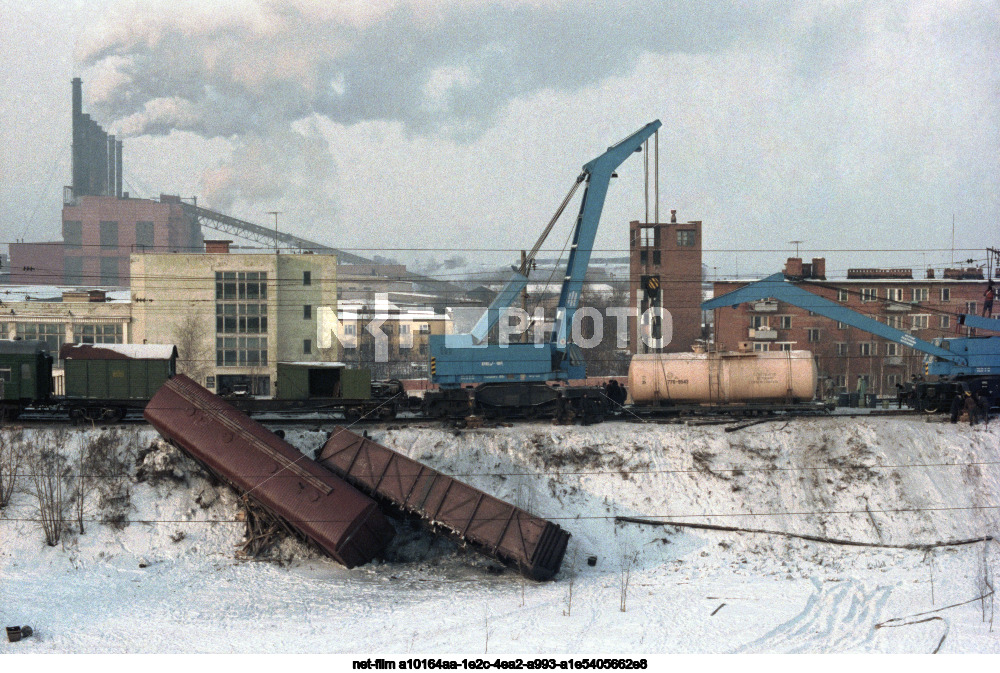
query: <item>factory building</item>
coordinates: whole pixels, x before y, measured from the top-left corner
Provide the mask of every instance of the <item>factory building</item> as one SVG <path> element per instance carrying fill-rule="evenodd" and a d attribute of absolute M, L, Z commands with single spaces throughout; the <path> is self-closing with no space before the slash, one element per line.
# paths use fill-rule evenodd
<path fill-rule="evenodd" d="M 62 242 L 10 243 L 10 282 L 15 284 L 56 285 L 60 284 L 111 287 L 129 286 L 129 255 L 134 252 L 149 251 L 195 252 L 203 249 L 200 224 L 182 210 L 180 197 L 163 195 L 157 200 L 132 198 L 122 190 L 122 143 L 82 111 L 82 81 L 76 77 L 72 82 L 72 185 L 65 187 L 62 217 Z"/>
<path fill-rule="evenodd" d="M 207 241 L 205 254 L 151 253 L 131 255 L 133 322 L 133 343 L 174 343 L 180 354 L 178 369 L 209 389 L 220 393 L 242 391 L 262 396 L 273 395 L 278 362 L 314 362 L 339 360 L 341 354 L 332 319 L 336 316 L 336 258 L 332 255 L 294 254 L 230 254 L 228 241 Z"/>
<path fill-rule="evenodd" d="M 715 347 L 719 350 L 735 350 L 743 346 L 754 351 L 809 350 L 817 357 L 822 395 L 829 396 L 865 389 L 869 393 L 887 396 L 896 395 L 896 386 L 924 374 L 923 353 L 777 300 L 765 300 L 715 310 Z M 847 279 L 826 281 L 825 260 L 820 257 L 807 264 L 798 258 L 789 258 L 785 268 L 786 277 L 818 282 L 807 286 L 809 291 L 927 341 L 940 337 L 967 336 L 968 329 L 958 324 L 958 314 L 980 312 L 986 284 L 981 269 L 946 269 L 939 279 L 931 268 L 923 278 L 915 278 L 911 269 L 850 269 Z M 720 296 L 744 286 L 753 281 L 722 281 L 714 283 L 714 296 Z"/>
<path fill-rule="evenodd" d="M 672 352 L 689 352 L 695 341 L 702 338 L 701 286 L 702 276 L 702 223 L 696 220 L 678 224 L 675 210 L 671 210 L 671 223 L 647 223 L 632 221 L 629 225 L 629 299 L 630 305 L 629 346 L 631 353 Z"/>

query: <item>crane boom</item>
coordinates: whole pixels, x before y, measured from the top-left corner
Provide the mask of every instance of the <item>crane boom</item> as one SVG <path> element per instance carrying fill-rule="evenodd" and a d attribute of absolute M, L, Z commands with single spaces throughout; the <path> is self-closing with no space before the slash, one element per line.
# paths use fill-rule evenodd
<path fill-rule="evenodd" d="M 840 304 L 810 292 L 785 279 L 783 273 L 778 273 L 703 303 L 702 309 L 707 310 L 770 298 L 775 298 L 798 307 L 857 328 L 880 337 L 956 364 L 964 366 L 968 364 L 967 358 L 927 341 L 920 339 L 909 333 L 889 326 L 870 317 L 858 313 Z"/>

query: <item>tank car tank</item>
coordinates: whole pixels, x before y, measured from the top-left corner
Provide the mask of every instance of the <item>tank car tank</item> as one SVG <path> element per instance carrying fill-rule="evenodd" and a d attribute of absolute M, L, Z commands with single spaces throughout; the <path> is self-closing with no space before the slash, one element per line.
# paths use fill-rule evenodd
<path fill-rule="evenodd" d="M 628 388 L 634 405 L 699 404 L 732 404 L 752 402 L 803 402 L 813 400 L 817 386 L 818 370 L 812 353 L 807 350 L 759 352 L 710 352 L 643 354 L 633 356 L 629 369 Z"/>

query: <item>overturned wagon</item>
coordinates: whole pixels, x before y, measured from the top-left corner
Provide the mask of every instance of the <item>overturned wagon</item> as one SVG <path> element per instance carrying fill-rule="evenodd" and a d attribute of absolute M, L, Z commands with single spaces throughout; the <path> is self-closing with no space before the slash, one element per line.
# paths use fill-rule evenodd
<path fill-rule="evenodd" d="M 349 568 L 366 563 L 379 554 L 393 537 L 394 530 L 375 502 L 218 397 L 184 376 L 178 375 L 167 381 L 148 403 L 143 416 L 163 437 L 208 468 L 213 473 L 272 513 L 280 517 L 336 560 Z"/>
<path fill-rule="evenodd" d="M 525 576 L 538 580 L 550 579 L 558 572 L 570 535 L 554 523 L 544 520 L 342 427 L 337 427 L 317 454 L 318 462 L 383 503 L 404 514 L 421 518 L 435 529 L 452 535 L 507 564 L 517 567 Z"/>

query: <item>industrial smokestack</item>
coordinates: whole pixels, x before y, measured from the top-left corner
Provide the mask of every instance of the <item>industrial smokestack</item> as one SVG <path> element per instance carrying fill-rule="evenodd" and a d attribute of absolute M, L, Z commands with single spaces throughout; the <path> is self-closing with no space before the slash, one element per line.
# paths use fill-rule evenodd
<path fill-rule="evenodd" d="M 116 177 L 115 194 L 118 198 L 122 198 L 122 187 L 123 183 L 122 168 L 122 141 L 116 141 L 115 154 L 115 173 Z"/>
<path fill-rule="evenodd" d="M 82 80 L 75 77 L 72 81 L 72 173 L 71 179 L 72 191 L 74 198 L 81 194 L 83 187 L 83 142 L 82 113 Z"/>
<path fill-rule="evenodd" d="M 105 193 L 108 195 L 115 195 L 117 181 L 116 172 L 116 140 L 114 135 L 109 134 L 106 149 L 106 154 L 107 180 Z"/>

